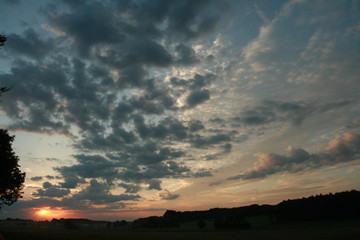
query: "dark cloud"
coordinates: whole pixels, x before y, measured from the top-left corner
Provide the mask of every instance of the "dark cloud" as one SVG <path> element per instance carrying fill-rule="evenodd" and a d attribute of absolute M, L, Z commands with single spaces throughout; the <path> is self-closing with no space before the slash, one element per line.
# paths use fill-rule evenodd
<path fill-rule="evenodd" d="M 6 4 L 16 5 L 20 3 L 20 0 L 1 0 L 0 2 L 2 2 Z"/>
<path fill-rule="evenodd" d="M 345 100 L 323 104 L 318 104 L 315 102 L 292 102 L 278 101 L 266 100 L 268 101 L 263 101 L 262 105 L 254 107 L 253 109 L 241 112 L 239 117 L 232 118 L 232 122 L 242 124 L 246 126 L 256 126 L 263 125 L 275 122 L 279 122 L 290 121 L 295 125 L 299 125 L 306 119 L 315 114 L 329 111 L 349 105 L 352 102 L 349 100 Z"/>
<path fill-rule="evenodd" d="M 64 179 L 64 181 L 59 183 L 60 187 L 65 188 L 71 189 L 75 188 L 81 183 L 85 183 L 85 181 L 83 178 L 79 178 L 77 175 L 70 171 L 69 172 L 69 167 L 57 167 L 59 168 L 54 168 L 54 170 L 58 171 L 62 176 Z"/>
<path fill-rule="evenodd" d="M 88 55 L 92 47 L 93 47 L 99 44 L 104 44 L 115 43 L 123 41 L 125 37 L 119 30 L 119 26 L 111 10 L 103 4 L 99 2 L 83 3 L 81 7 L 73 8 L 71 12 L 60 14 L 59 13 L 50 15 L 51 25 L 56 28 L 65 33 L 65 36 L 74 41 L 74 50 L 79 50 L 80 54 L 84 56 Z"/>
<path fill-rule="evenodd" d="M 40 176 L 34 176 L 36 177 L 31 177 L 30 180 L 35 181 L 41 181 L 43 178 Z"/>
<path fill-rule="evenodd" d="M 162 139 L 167 138 L 172 138 L 176 140 L 182 140 L 186 138 L 187 136 L 187 128 L 178 120 L 174 118 L 170 117 L 166 118 L 163 120 L 158 123 L 160 124 L 154 125 L 147 125 L 145 124 L 145 120 L 141 115 L 137 115 L 135 116 L 134 117 L 134 124 L 140 136 L 141 137 L 145 139 L 148 138 Z"/>
<path fill-rule="evenodd" d="M 191 90 L 200 90 L 200 89 L 209 85 L 215 80 L 216 80 L 217 76 L 213 74 L 209 74 L 205 75 L 195 74 L 194 78 L 189 80 L 189 86 Z"/>
<path fill-rule="evenodd" d="M 357 120 L 353 121 L 347 124 L 346 127 L 348 129 L 356 129 L 360 128 L 360 120 Z"/>
<path fill-rule="evenodd" d="M 126 57 L 126 63 L 130 65 L 133 64 L 138 64 L 140 63 L 149 66 L 166 67 L 170 65 L 172 61 L 172 57 L 163 46 L 153 41 L 141 39 L 132 39 L 127 46 L 128 47 L 127 52 L 124 53 Z"/>
<path fill-rule="evenodd" d="M 45 177 L 49 180 L 58 179 L 63 179 L 59 176 L 54 176 L 48 175 Z"/>
<path fill-rule="evenodd" d="M 210 74 L 204 76 L 202 75 L 196 74 L 193 79 L 188 80 L 187 86 L 188 84 L 188 86 L 191 90 L 190 94 L 187 96 L 186 101 L 188 108 L 192 108 L 210 99 L 210 91 L 207 89 L 202 88 L 211 84 L 210 83 L 216 79 L 216 75 Z M 179 82 L 178 80 L 175 84 Z"/>
<path fill-rule="evenodd" d="M 195 74 L 193 78 L 187 79 L 181 79 L 174 77 L 171 78 L 170 81 L 171 84 L 176 87 L 187 87 L 191 90 L 199 90 L 209 85 L 214 81 L 216 80 L 217 76 L 218 75 L 213 74 L 209 74 L 203 75 L 199 74 Z"/>
<path fill-rule="evenodd" d="M 187 66 L 188 65 L 193 65 L 199 62 L 199 60 L 196 56 L 196 54 L 194 50 L 190 47 L 183 44 L 178 44 L 175 49 L 176 53 L 176 63 Z"/>
<path fill-rule="evenodd" d="M 233 133 L 219 133 L 219 134 L 208 136 L 202 136 L 198 134 L 194 134 L 190 140 L 191 143 L 194 147 L 199 148 L 207 148 L 212 147 L 212 145 L 221 143 L 231 141 L 233 136 Z"/>
<path fill-rule="evenodd" d="M 119 186 L 123 187 L 128 193 L 140 190 L 136 184 L 143 183 L 148 184 L 150 189 L 161 189 L 160 185 L 161 181 L 158 179 L 165 178 L 184 178 L 196 176 L 199 177 L 200 175 L 189 168 L 182 163 L 175 161 L 184 154 L 172 148 L 160 147 L 153 142 L 149 142 L 143 145 L 130 145 L 125 149 L 123 153 L 113 154 L 109 154 L 105 157 L 97 155 L 74 155 L 78 162 L 70 166 L 54 168 L 63 176 L 64 180 L 58 184 L 64 188 L 75 188 L 80 183 L 84 183 L 86 179 L 102 179 L 108 186 L 112 186 L 114 182 L 119 180 L 123 181 Z"/>
<path fill-rule="evenodd" d="M 216 15 L 210 16 L 204 13 L 202 15 L 202 10 L 204 10 L 205 6 L 210 6 L 210 1 L 202 0 L 198 1 L 194 1 L 186 0 L 187 1 L 176 2 L 176 4 L 170 11 L 168 18 L 168 31 L 176 37 L 179 37 L 184 40 L 188 40 L 192 39 L 197 38 L 212 31 L 215 27 L 218 19 Z"/>
<path fill-rule="evenodd" d="M 207 177 L 212 176 L 212 169 L 199 169 L 195 174 L 194 172 L 194 177 L 197 178 Z"/>
<path fill-rule="evenodd" d="M 174 86 L 180 87 L 184 87 L 188 86 L 188 81 L 183 79 L 180 79 L 176 77 L 172 77 L 170 80 L 170 83 Z"/>
<path fill-rule="evenodd" d="M 225 153 L 231 152 L 232 149 L 232 145 L 229 143 L 227 143 L 223 145 L 222 148 L 223 149 Z"/>
<path fill-rule="evenodd" d="M 37 192 L 36 192 L 32 194 L 33 196 L 42 197 L 56 198 L 60 198 L 68 195 L 69 193 L 70 195 L 70 190 L 68 189 L 61 188 L 54 186 L 50 186 L 47 184 L 45 184 L 44 189 L 38 189 Z"/>
<path fill-rule="evenodd" d="M 113 168 L 115 167 L 114 163 L 103 157 L 99 155 L 89 155 L 79 154 L 74 156 L 78 163 L 71 166 L 61 167 L 54 168 L 59 172 L 65 177 L 65 182 L 61 183 L 61 187 L 73 188 L 77 186 L 77 184 L 83 182 L 83 178 L 96 178 L 103 177 L 112 180 L 118 173 L 117 169 Z"/>
<path fill-rule="evenodd" d="M 277 173 L 286 172 L 293 173 L 310 169 L 314 169 L 325 166 L 330 166 L 351 161 L 358 160 L 360 152 L 360 135 L 355 133 L 348 132 L 343 134 L 341 138 L 330 141 L 326 149 L 321 152 L 312 154 L 301 148 L 289 148 L 289 156 L 272 153 L 269 154 L 263 153 L 258 154 L 258 163 L 256 167 L 238 175 L 229 178 L 229 180 L 244 179 L 254 179 L 263 178 Z"/>
<path fill-rule="evenodd" d="M 225 120 L 221 118 L 213 118 L 209 120 L 210 123 L 218 125 L 222 127 L 226 127 L 226 120 Z"/>
<path fill-rule="evenodd" d="M 161 181 L 157 179 L 152 179 L 148 181 L 149 184 L 148 189 L 151 190 L 151 189 L 162 190 L 161 185 Z"/>
<path fill-rule="evenodd" d="M 133 195 L 125 194 L 115 195 L 110 193 L 110 190 L 108 185 L 104 183 L 99 182 L 94 179 L 90 181 L 90 185 L 85 189 L 73 195 L 72 195 L 71 199 L 73 200 L 80 201 L 89 201 L 93 204 L 107 204 L 112 203 L 129 200 L 135 200 L 140 198 L 140 196 L 138 195 Z"/>
<path fill-rule="evenodd" d="M 220 148 L 222 150 L 217 153 L 205 156 L 205 159 L 208 160 L 214 160 L 218 159 L 231 152 L 232 150 L 232 145 L 229 143 L 227 143 L 221 146 L 220 147 Z"/>
<path fill-rule="evenodd" d="M 44 189 L 49 188 L 53 186 L 50 182 L 45 182 L 44 181 L 43 186 Z"/>
<path fill-rule="evenodd" d="M 8 40 L 7 42 L 6 49 L 11 51 L 11 54 L 18 54 L 22 55 L 38 60 L 42 59 L 48 55 L 55 47 L 55 39 L 49 39 L 45 40 L 41 39 L 40 35 L 33 29 L 29 28 L 22 35 L 14 34 L 10 34 L 7 36 Z"/>
<path fill-rule="evenodd" d="M 85 1 L 81 3 L 66 0 L 50 4 L 40 10 L 48 19 L 42 26 L 53 33 L 51 38 L 42 36 L 38 31 L 30 28 L 20 34 L 9 34 L 6 49 L 14 60 L 9 71 L 0 73 L 1 85 L 13 87 L 11 91 L 3 97 L 1 108 L 9 118 L 11 129 L 52 134 L 62 134 L 72 138 L 74 148 L 79 154 L 73 156 L 76 163 L 53 168 L 60 176 L 46 176 L 47 181 L 58 179 L 58 183 L 43 182 L 43 188 L 33 194 L 38 197 L 65 197 L 64 201 L 73 206 L 79 200 L 78 207 L 89 207 L 86 199 L 95 204 L 117 203 L 123 206 L 121 201 L 139 199 L 138 195 L 127 195 L 142 190 L 141 186 L 146 185 L 150 189 L 161 190 L 161 178 L 203 177 L 211 175 L 210 168 L 194 171 L 186 164 L 187 149 L 180 148 L 178 142 L 189 143 L 193 146 L 204 149 L 213 144 L 225 144 L 233 139 L 224 135 L 207 136 L 202 134 L 206 129 L 205 124 L 198 120 L 183 121 L 176 117 L 188 108 L 196 107 L 211 98 L 208 88 L 215 81 L 217 76 L 213 74 L 195 74 L 188 79 L 171 78 L 170 83 L 157 71 L 165 68 L 182 67 L 190 67 L 200 63 L 200 59 L 192 47 L 195 40 L 213 30 L 218 20 L 218 11 L 210 1 L 96 1 Z M 115 186 L 122 187 L 126 194 L 114 195 L 110 193 L 110 189 Z M 87 188 L 71 196 L 70 190 L 81 186 L 90 183 Z M 179 98 L 185 98 L 187 106 L 179 108 L 178 103 Z"/>
<path fill-rule="evenodd" d="M 142 188 L 138 185 L 130 184 L 123 183 L 119 183 L 121 184 L 117 185 L 125 189 L 125 193 L 136 193 L 140 191 L 141 189 Z"/>
<path fill-rule="evenodd" d="M 191 132 L 195 132 L 205 129 L 205 127 L 203 123 L 201 121 L 197 120 L 191 120 L 188 125 L 188 127 Z"/>
<path fill-rule="evenodd" d="M 180 197 L 180 195 L 179 194 L 175 194 L 171 193 L 167 190 L 166 190 L 163 192 L 159 193 L 160 198 L 164 200 L 174 200 Z"/>
<path fill-rule="evenodd" d="M 186 101 L 189 107 L 192 108 L 210 99 L 210 91 L 206 89 L 201 89 L 203 90 L 197 90 L 190 93 L 187 98 Z"/>

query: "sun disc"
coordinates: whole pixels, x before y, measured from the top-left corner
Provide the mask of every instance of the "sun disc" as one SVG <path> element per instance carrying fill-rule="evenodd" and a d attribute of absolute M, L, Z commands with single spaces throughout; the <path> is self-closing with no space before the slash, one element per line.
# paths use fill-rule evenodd
<path fill-rule="evenodd" d="M 47 210 L 42 210 L 38 211 L 38 214 L 43 215 L 45 215 L 49 213 L 49 211 Z"/>

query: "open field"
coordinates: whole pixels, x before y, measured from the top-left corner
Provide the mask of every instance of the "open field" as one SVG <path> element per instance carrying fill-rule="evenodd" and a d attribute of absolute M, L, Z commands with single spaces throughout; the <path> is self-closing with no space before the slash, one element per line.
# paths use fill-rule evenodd
<path fill-rule="evenodd" d="M 257 229 L 237 231 L 211 231 L 207 230 L 201 231 L 191 231 L 170 229 L 164 230 L 147 230 L 145 229 L 139 230 L 71 230 L 30 228 L 16 229 L 1 229 L 6 240 L 86 240 L 92 239 L 111 240 L 138 240 L 142 239 L 151 240 L 178 240 L 183 239 L 188 240 L 199 239 L 210 240 L 214 239 L 229 240 L 237 239 L 252 240 L 264 239 L 269 240 L 295 240 L 299 239 L 334 240 L 356 240 L 360 239 L 360 226 L 341 226 L 333 227 L 307 228 L 290 226 L 271 229 Z"/>
<path fill-rule="evenodd" d="M 348 228 L 334 228 L 312 229 L 308 230 L 304 229 L 274 230 L 258 230 L 234 231 L 212 232 L 158 232 L 146 231 L 142 232 L 130 231 L 87 231 L 83 230 L 79 231 L 62 231 L 28 230 L 18 231 L 14 230 L 7 230 L 4 234 L 6 240 L 63 240 L 67 239 L 72 240 L 87 240 L 91 239 L 112 240 L 118 239 L 125 240 L 138 240 L 142 239 L 151 240 L 178 240 L 183 239 L 187 240 L 204 239 L 208 240 L 215 239 L 227 240 L 228 239 L 243 239 L 252 240 L 263 239 L 272 240 L 291 239 L 295 240 L 299 239 L 336 240 L 356 240 L 360 239 L 360 229 L 352 227 Z"/>

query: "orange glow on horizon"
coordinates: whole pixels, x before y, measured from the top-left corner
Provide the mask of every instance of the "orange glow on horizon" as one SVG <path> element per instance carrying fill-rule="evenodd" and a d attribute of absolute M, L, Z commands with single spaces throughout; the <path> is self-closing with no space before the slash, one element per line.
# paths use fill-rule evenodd
<path fill-rule="evenodd" d="M 55 219 L 66 218 L 76 218 L 80 215 L 78 211 L 74 210 L 65 209 L 56 207 L 55 208 L 45 207 L 37 207 L 39 208 L 34 208 L 29 211 L 30 214 L 32 219 L 39 221 L 49 220 L 49 221 L 55 218 Z"/>
<path fill-rule="evenodd" d="M 49 211 L 47 210 L 41 210 L 37 212 L 39 215 L 48 215 L 49 213 Z"/>

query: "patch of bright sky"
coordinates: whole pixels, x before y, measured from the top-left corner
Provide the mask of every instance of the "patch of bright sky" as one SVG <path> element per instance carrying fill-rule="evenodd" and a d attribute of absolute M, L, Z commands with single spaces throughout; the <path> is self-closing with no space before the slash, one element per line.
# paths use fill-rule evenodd
<path fill-rule="evenodd" d="M 35 1 L 20 1 L 20 4 L 15 3 L 11 4 L 1 4 L 1 0 L 0 3 L 2 8 L 5 8 L 1 12 L 0 18 L 1 26 L 0 30 L 0 34 L 6 34 L 9 32 L 18 34 L 22 34 L 23 31 L 29 28 L 34 28 L 34 30 L 42 34 L 50 36 L 48 31 L 47 31 L 41 26 L 46 20 L 44 15 L 39 12 L 45 9 L 41 8 L 50 2 L 47 0 L 37 0 Z M 16 14 L 14 14 L 15 8 L 16 10 Z"/>
<path fill-rule="evenodd" d="M 19 154 L 21 166 L 22 169 L 27 169 L 27 179 L 36 176 L 41 176 L 50 175 L 54 172 L 52 168 L 59 165 L 60 162 L 63 165 L 68 165 L 74 163 L 71 156 L 74 153 L 71 147 L 71 140 L 67 137 L 59 135 L 50 135 L 26 132 L 13 132 L 16 136 L 13 146 L 14 151 Z"/>

